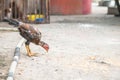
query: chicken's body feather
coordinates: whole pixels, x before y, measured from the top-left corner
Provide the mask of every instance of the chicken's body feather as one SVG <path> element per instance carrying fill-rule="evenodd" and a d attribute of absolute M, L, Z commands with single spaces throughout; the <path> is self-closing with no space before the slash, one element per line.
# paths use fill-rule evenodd
<path fill-rule="evenodd" d="M 40 31 L 36 28 L 28 24 L 23 23 L 16 20 L 7 20 L 9 23 L 14 25 L 18 26 L 18 29 L 21 36 L 27 40 L 25 43 L 26 48 L 28 56 L 30 56 L 30 57 L 35 55 L 31 52 L 31 51 L 29 47 L 30 43 L 31 42 L 42 47 L 43 48 L 48 52 L 49 48 L 49 45 L 43 41 L 41 41 L 41 36 L 42 36 Z"/>
<path fill-rule="evenodd" d="M 19 31 L 21 36 L 23 37 L 28 41 L 36 44 L 37 46 L 40 42 L 41 38 L 41 32 L 37 29 L 33 27 L 26 24 L 19 26 Z"/>

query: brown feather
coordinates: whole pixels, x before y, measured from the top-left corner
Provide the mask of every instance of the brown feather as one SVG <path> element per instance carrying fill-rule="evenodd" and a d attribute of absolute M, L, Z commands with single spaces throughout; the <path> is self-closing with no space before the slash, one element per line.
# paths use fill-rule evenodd
<path fill-rule="evenodd" d="M 41 39 L 41 32 L 37 29 L 33 28 L 35 27 L 29 26 L 28 24 L 24 24 L 20 26 L 19 25 L 19 29 L 21 36 L 22 36 L 27 40 L 34 43 L 38 45 Z"/>

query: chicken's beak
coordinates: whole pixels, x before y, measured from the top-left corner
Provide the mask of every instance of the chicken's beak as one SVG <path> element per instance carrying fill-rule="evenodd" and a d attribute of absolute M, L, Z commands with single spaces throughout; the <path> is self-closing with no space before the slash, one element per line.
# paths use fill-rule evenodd
<path fill-rule="evenodd" d="M 49 45 L 47 48 L 46 46 L 46 51 L 48 54 L 49 49 Z"/>
<path fill-rule="evenodd" d="M 45 51 L 48 53 L 48 50 Z"/>

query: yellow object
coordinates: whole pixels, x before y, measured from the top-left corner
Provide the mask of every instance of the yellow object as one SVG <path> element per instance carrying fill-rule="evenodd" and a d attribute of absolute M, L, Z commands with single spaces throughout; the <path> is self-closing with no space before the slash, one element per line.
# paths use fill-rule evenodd
<path fill-rule="evenodd" d="M 33 21 L 34 21 L 38 18 L 44 18 L 44 15 L 40 14 L 35 14 L 37 15 L 33 14 L 31 15 L 27 15 L 28 19 L 28 20 Z"/>

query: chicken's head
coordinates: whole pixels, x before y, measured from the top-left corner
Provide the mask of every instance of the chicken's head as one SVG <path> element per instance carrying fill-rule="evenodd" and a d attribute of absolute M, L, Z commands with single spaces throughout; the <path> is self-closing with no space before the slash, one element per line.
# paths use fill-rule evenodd
<path fill-rule="evenodd" d="M 49 45 L 45 43 L 42 47 L 48 52 L 49 48 Z"/>

